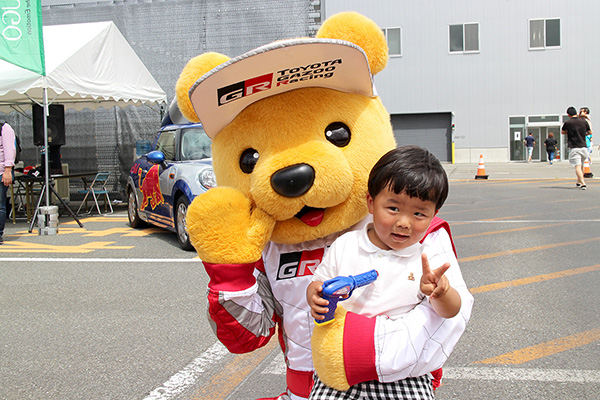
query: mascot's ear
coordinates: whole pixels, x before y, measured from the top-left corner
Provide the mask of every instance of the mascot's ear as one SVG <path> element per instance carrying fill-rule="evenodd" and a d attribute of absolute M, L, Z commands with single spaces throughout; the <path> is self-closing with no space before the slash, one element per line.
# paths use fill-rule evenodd
<path fill-rule="evenodd" d="M 343 12 L 334 15 L 324 21 L 316 36 L 318 38 L 341 39 L 356 44 L 364 50 L 368 58 L 371 72 L 374 76 L 385 68 L 388 58 L 388 48 L 384 33 L 372 20 L 356 12 Z"/>
<path fill-rule="evenodd" d="M 187 64 L 180 75 L 176 85 L 176 92 L 178 107 L 185 118 L 192 122 L 200 122 L 195 112 L 188 95 L 189 90 L 199 78 L 217 66 L 229 60 L 229 57 L 219 53 L 209 52 L 192 58 Z"/>

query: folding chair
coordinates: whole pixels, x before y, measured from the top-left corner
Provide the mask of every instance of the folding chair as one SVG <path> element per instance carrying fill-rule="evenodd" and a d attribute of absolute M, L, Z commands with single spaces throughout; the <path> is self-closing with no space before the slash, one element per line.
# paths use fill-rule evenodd
<path fill-rule="evenodd" d="M 85 196 L 81 204 L 78 209 L 76 214 L 80 214 L 79 213 L 83 205 L 87 208 L 87 200 L 89 195 L 91 194 L 93 198 L 96 208 L 99 214 L 102 215 L 98 202 L 99 197 L 104 197 L 104 209 L 106 213 L 107 208 L 107 204 L 110 209 L 110 213 L 114 213 L 112 207 L 106 186 L 110 173 L 111 172 L 101 172 L 96 174 L 95 178 L 87 189 L 78 191 L 81 194 L 85 193 Z M 93 206 L 89 210 L 88 214 L 92 214 Z"/>
<path fill-rule="evenodd" d="M 26 192 L 26 188 L 21 180 L 14 179 L 10 186 L 11 196 L 10 204 L 11 203 L 10 213 L 8 210 L 10 209 L 6 208 L 10 218 L 11 216 L 14 224 L 16 223 L 16 218 L 18 213 L 23 210 L 27 204 L 25 198 Z"/>

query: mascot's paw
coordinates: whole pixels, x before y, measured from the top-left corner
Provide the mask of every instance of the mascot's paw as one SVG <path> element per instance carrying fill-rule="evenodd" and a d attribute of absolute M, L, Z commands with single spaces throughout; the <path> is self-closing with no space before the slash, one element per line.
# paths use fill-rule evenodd
<path fill-rule="evenodd" d="M 322 326 L 317 325 L 314 330 L 311 339 L 313 363 L 316 372 L 320 380 L 328 386 L 340 391 L 344 391 L 348 390 L 350 386 L 348 383 L 345 371 L 343 353 L 343 338 L 345 318 L 347 312 L 343 307 L 338 306 L 335 313 L 335 317 L 334 321 L 326 325 Z"/>
<path fill-rule="evenodd" d="M 186 219 L 191 242 L 197 251 L 200 259 L 207 262 L 225 264 L 245 264 L 254 262 L 260 259 L 263 248 L 270 237 L 275 223 L 274 219 L 260 209 L 253 208 L 249 199 L 236 189 L 225 187 L 216 187 L 196 197 L 188 209 Z"/>

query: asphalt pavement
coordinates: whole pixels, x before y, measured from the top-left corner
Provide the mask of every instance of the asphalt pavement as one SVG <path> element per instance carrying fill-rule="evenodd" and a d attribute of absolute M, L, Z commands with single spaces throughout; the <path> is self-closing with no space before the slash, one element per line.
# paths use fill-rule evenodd
<path fill-rule="evenodd" d="M 174 234 L 158 228 L 133 229 L 128 226 L 125 205 L 118 205 L 111 216 L 82 216 L 82 229 L 67 214 L 60 217 L 58 235 L 45 236 L 27 232 L 28 224 L 25 220 L 7 221 L 4 245 L 0 246 L 0 399 L 137 399 L 142 400 L 175 399 L 253 399 L 280 394 L 285 382 L 284 360 L 274 340 L 261 350 L 242 355 L 231 355 L 217 342 L 206 319 L 206 289 L 208 278 L 195 253 L 180 250 Z M 485 163 L 488 180 L 475 180 L 478 164 L 444 164 L 450 180 L 450 195 L 439 215 L 450 222 L 463 275 L 476 300 L 469 326 L 444 368 L 444 385 L 435 393 L 438 400 L 504 400 L 511 399 L 566 400 L 597 399 L 600 392 L 600 323 L 598 317 L 600 266 L 600 178 L 589 179 L 586 192 L 575 188 L 575 171 L 566 163 Z"/>
<path fill-rule="evenodd" d="M 567 161 L 559 162 L 555 162 L 551 165 L 546 162 L 541 162 L 535 161 L 531 163 L 523 162 L 497 163 L 486 163 L 484 160 L 484 168 L 489 180 L 514 179 L 564 179 L 573 178 L 575 182 L 575 174 L 574 167 L 571 167 Z M 474 164 L 465 163 L 455 164 L 447 163 L 443 165 L 450 180 L 474 179 L 478 172 L 479 167 L 478 163 Z M 600 177 L 600 166 L 598 172 Z M 591 169 L 593 174 L 593 165 Z"/>

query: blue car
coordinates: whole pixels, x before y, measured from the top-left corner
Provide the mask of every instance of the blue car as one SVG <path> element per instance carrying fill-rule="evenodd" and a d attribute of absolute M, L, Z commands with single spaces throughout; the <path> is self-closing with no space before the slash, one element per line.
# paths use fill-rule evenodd
<path fill-rule="evenodd" d="M 180 125 L 172 124 L 161 127 L 156 136 L 150 152 L 140 157 L 133 164 L 127 181 L 128 217 L 130 226 L 134 228 L 141 227 L 148 223 L 175 232 L 180 246 L 186 250 L 193 250 L 186 228 L 186 215 L 188 206 L 195 197 L 216 185 L 212 164 L 210 139 L 206 134 L 201 124 L 192 123 Z"/>

